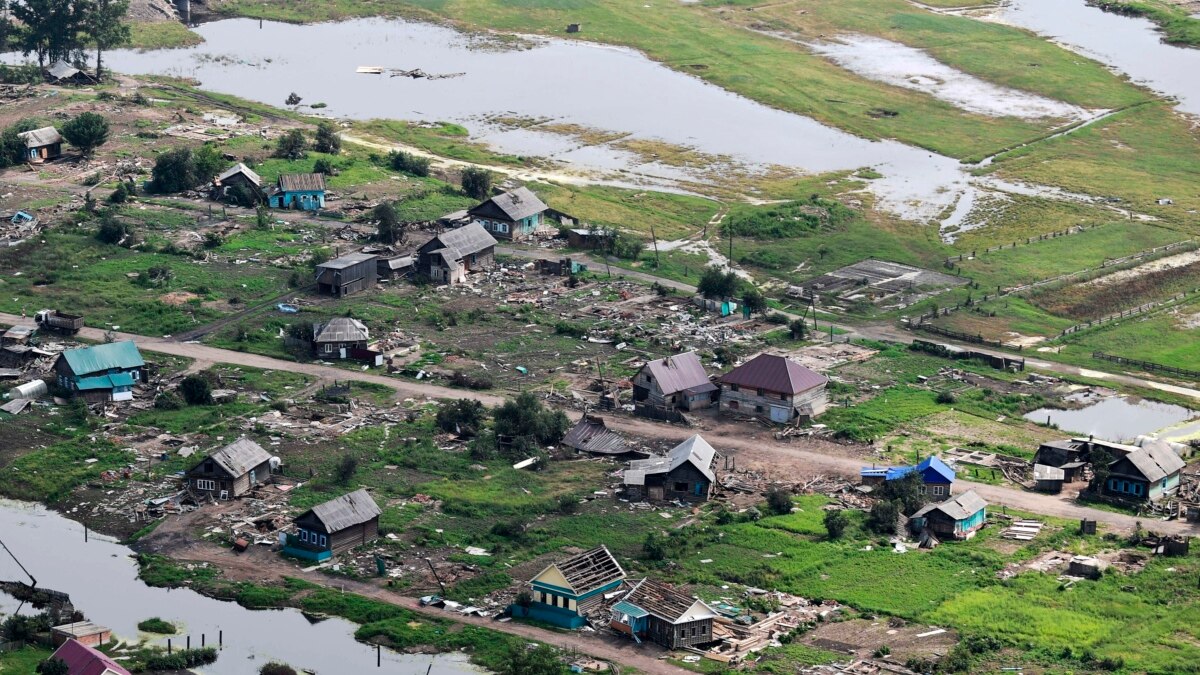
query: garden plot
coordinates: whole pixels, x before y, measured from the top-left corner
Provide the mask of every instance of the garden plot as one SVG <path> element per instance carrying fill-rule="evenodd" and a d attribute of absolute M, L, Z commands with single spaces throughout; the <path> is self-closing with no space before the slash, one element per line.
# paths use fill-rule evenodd
<path fill-rule="evenodd" d="M 1200 249 L 1162 258 L 1128 269 L 1115 272 L 1111 274 L 1094 278 L 1079 285 L 1086 287 L 1098 287 L 1127 282 L 1150 273 L 1167 271 L 1190 266 L 1200 261 Z"/>
<path fill-rule="evenodd" d="M 800 285 L 789 288 L 788 294 L 803 299 L 823 299 L 827 305 L 831 296 L 837 302 L 856 302 L 863 301 L 879 304 L 885 302 L 900 307 L 928 298 L 955 287 L 966 285 L 970 280 L 940 273 L 905 264 L 874 259 L 868 259 L 830 272 Z"/>

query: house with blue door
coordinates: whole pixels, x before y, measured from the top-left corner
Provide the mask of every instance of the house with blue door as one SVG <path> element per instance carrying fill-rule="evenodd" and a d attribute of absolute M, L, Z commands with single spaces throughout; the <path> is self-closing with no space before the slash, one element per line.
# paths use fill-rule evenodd
<path fill-rule="evenodd" d="M 689 596 L 670 585 L 647 578 L 637 583 L 631 591 L 611 608 L 610 628 L 629 636 L 638 643 L 648 640 L 672 650 L 691 647 L 713 641 L 712 630 L 713 620 L 719 616 L 718 612 L 702 601 Z"/>
<path fill-rule="evenodd" d="M 933 500 L 942 499 L 950 495 L 952 486 L 956 476 L 955 471 L 936 456 L 931 456 L 915 465 L 899 467 L 865 467 L 860 470 L 860 477 L 864 485 L 878 485 L 889 481 L 901 479 L 914 472 L 919 474 L 925 487 L 926 496 Z"/>
<path fill-rule="evenodd" d="M 1161 441 L 1149 439 L 1143 441 L 1140 447 L 1134 447 L 1122 456 L 1111 462 L 1108 467 L 1108 476 L 1100 487 L 1103 496 L 1136 502 L 1158 501 L 1179 491 L 1181 471 L 1185 465 L 1184 461 L 1169 444 Z"/>
<path fill-rule="evenodd" d="M 270 207 L 312 211 L 324 208 L 326 187 L 324 174 L 312 173 L 310 174 L 285 174 L 280 176 L 276 185 L 271 187 L 267 194 Z"/>
<path fill-rule="evenodd" d="M 40 163 L 60 157 L 62 153 L 62 146 L 64 139 L 55 127 L 50 126 L 16 134 L 25 143 L 26 151 L 26 161 L 30 163 Z"/>
<path fill-rule="evenodd" d="M 509 608 L 514 617 L 531 618 L 558 626 L 572 629 L 581 627 L 587 623 L 587 614 L 603 605 L 607 595 L 617 591 L 623 584 L 626 574 L 615 558 L 604 545 L 549 565 L 530 581 L 532 599 L 528 605 L 516 604 Z"/>
<path fill-rule="evenodd" d="M 926 534 L 941 540 L 953 539 L 958 540 L 966 540 L 972 538 L 975 534 L 986 522 L 986 511 L 987 503 L 972 490 L 970 490 L 943 502 L 926 505 L 909 518 L 909 523 L 914 532 L 921 534 L 924 541 Z"/>
<path fill-rule="evenodd" d="M 133 341 L 122 341 L 63 351 L 54 365 L 58 385 L 75 396 L 79 396 L 90 403 L 133 400 L 133 386 L 139 382 L 144 381 L 146 365 Z"/>
<path fill-rule="evenodd" d="M 517 241 L 525 239 L 534 234 L 543 225 L 545 212 L 550 208 L 526 187 L 521 188 L 495 196 L 468 210 L 467 217 L 480 225 L 498 239 Z"/>
<path fill-rule="evenodd" d="M 714 448 L 699 435 L 694 435 L 670 451 L 666 456 L 632 460 L 622 475 L 627 499 L 634 500 L 704 502 L 710 498 L 716 481 L 714 470 L 716 454 Z"/>

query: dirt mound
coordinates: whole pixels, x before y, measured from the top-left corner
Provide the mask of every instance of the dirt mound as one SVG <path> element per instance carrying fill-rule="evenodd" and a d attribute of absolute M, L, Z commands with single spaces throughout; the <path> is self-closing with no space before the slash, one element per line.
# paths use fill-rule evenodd
<path fill-rule="evenodd" d="M 188 303 L 190 300 L 199 298 L 200 296 L 190 292 L 179 291 L 166 294 L 160 297 L 160 301 L 167 305 L 178 306 Z"/>

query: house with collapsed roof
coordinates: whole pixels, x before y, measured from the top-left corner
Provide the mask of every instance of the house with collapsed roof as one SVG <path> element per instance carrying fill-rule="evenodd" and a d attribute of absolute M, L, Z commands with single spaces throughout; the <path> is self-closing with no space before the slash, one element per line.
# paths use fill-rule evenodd
<path fill-rule="evenodd" d="M 464 282 L 469 273 L 491 269 L 494 265 L 497 240 L 478 223 L 470 223 L 459 228 L 440 233 L 419 247 L 416 253 L 416 269 L 418 274 L 425 276 L 436 283 L 452 285 Z"/>
<path fill-rule="evenodd" d="M 287 536 L 283 553 L 308 560 L 319 561 L 326 560 L 334 555 L 374 540 L 378 537 L 381 511 L 374 499 L 366 489 L 360 489 L 315 506 L 294 519 L 297 532 Z"/>
<path fill-rule="evenodd" d="M 239 202 L 249 201 L 245 206 L 265 202 L 265 194 L 260 176 L 244 164 L 239 162 L 226 170 L 214 178 L 210 192 L 210 198 L 218 201 L 235 200 Z"/>
<path fill-rule="evenodd" d="M 1107 468 L 1108 476 L 1100 487 L 1103 496 L 1142 502 L 1160 500 L 1173 494 L 1179 490 L 1181 472 L 1185 465 L 1184 461 L 1166 442 L 1148 439 L 1139 447 L 1135 447 L 1112 461 Z"/>
<path fill-rule="evenodd" d="M 863 484 L 873 486 L 900 479 L 914 472 L 919 475 L 925 488 L 926 496 L 937 501 L 950 495 L 952 486 L 956 476 L 955 471 L 939 458 L 931 455 L 915 465 L 899 467 L 864 468 L 860 470 L 860 477 Z"/>
<path fill-rule="evenodd" d="M 710 498 L 716 481 L 714 470 L 716 452 L 700 435 L 694 435 L 674 448 L 665 456 L 631 461 L 624 472 L 623 482 L 629 500 L 704 502 Z"/>
<path fill-rule="evenodd" d="M 532 598 L 528 605 L 516 604 L 510 608 L 514 616 L 535 619 L 566 628 L 579 628 L 586 623 L 585 614 L 603 604 L 606 595 L 612 593 L 620 587 L 627 574 L 605 546 L 601 546 L 550 564 L 530 580 Z"/>
<path fill-rule="evenodd" d="M 807 422 L 825 412 L 827 404 L 826 388 L 828 381 L 826 377 L 782 356 L 761 354 L 719 378 L 720 392 L 720 412 L 728 415 L 753 417 L 777 423 Z"/>
<path fill-rule="evenodd" d="M 132 400 L 134 385 L 145 380 L 145 362 L 133 341 L 121 341 L 63 351 L 55 362 L 54 369 L 59 386 L 90 403 Z"/>
<path fill-rule="evenodd" d="M 660 407 L 694 410 L 708 407 L 716 400 L 719 390 L 706 373 L 698 355 L 694 352 L 686 352 L 647 362 L 633 378 L 633 398 L 636 403 L 644 403 Z"/>
<path fill-rule="evenodd" d="M 99 81 L 90 74 L 64 61 L 56 61 L 45 70 L 45 74 L 47 82 L 58 85 L 88 85 L 95 84 Z"/>
<path fill-rule="evenodd" d="M 628 445 L 624 438 L 608 428 L 603 418 L 594 415 L 584 414 L 580 421 L 569 430 L 562 441 L 562 445 L 576 452 L 609 457 L 630 456 L 645 458 L 649 453 L 643 452 Z"/>
<path fill-rule="evenodd" d="M 62 146 L 64 139 L 56 128 L 50 126 L 19 133 L 17 137 L 25 142 L 26 154 L 26 160 L 31 163 L 41 163 L 48 160 L 56 159 L 62 155 Z"/>
<path fill-rule="evenodd" d="M 467 215 L 474 222 L 479 224 L 498 239 L 518 241 L 529 237 L 542 226 L 545 212 L 549 209 L 529 188 L 521 187 L 515 190 L 497 195 L 468 210 Z"/>
<path fill-rule="evenodd" d="M 270 481 L 272 456 L 256 442 L 246 438 L 241 438 L 211 454 L 184 473 L 184 482 L 190 492 L 199 496 L 208 496 L 224 500 L 244 496 L 258 485 Z"/>
<path fill-rule="evenodd" d="M 943 502 L 928 504 L 909 518 L 909 524 L 916 533 L 927 532 L 937 539 L 944 540 L 950 539 L 961 540 L 971 539 L 986 522 L 986 511 L 987 503 L 972 490 L 970 490 Z"/>
<path fill-rule="evenodd" d="M 719 616 L 715 610 L 702 601 L 688 596 L 672 586 L 646 577 L 636 584 L 633 589 L 611 608 L 610 627 L 640 642 L 648 640 L 671 650 L 685 648 L 713 641 L 712 632 L 713 620 Z"/>
<path fill-rule="evenodd" d="M 276 185 L 271 187 L 267 192 L 268 201 L 270 208 L 289 208 L 310 211 L 317 210 L 325 206 L 326 183 L 324 174 L 316 173 L 307 174 L 285 174 L 280 176 Z"/>

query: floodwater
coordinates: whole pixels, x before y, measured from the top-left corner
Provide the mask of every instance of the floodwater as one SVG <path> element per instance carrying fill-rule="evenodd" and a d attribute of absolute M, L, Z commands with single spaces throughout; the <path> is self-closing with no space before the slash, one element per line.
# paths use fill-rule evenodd
<path fill-rule="evenodd" d="M 964 110 L 994 117 L 1012 116 L 1027 119 L 1053 118 L 1079 121 L 1091 117 L 1092 113 L 1082 108 L 1042 96 L 990 83 L 941 63 L 924 51 L 907 45 L 868 35 L 839 35 L 832 41 L 808 44 L 809 48 L 850 71 L 870 79 L 928 94 Z"/>
<path fill-rule="evenodd" d="M 953 203 L 968 184 L 957 160 L 892 141 L 871 142 L 795 114 L 773 109 L 652 61 L 634 50 L 574 41 L 526 37 L 520 45 L 490 44 L 441 26 L 380 18 L 299 26 L 233 18 L 196 27 L 206 43 L 190 48 L 147 52 L 119 51 L 106 56 L 110 68 L 133 74 L 163 74 L 196 78 L 204 88 L 281 106 L 292 91 L 308 103 L 327 103 L 321 112 L 340 117 L 451 121 L 465 125 L 477 139 L 502 152 L 559 160 L 576 167 L 602 171 L 639 171 L 628 153 L 580 148 L 556 135 L 497 123 L 496 117 L 544 119 L 601 130 L 631 133 L 631 138 L 660 140 L 715 156 L 727 156 L 750 167 L 777 165 L 813 173 L 873 166 L 886 177 L 870 182 L 883 206 L 902 216 L 926 221 Z M 355 74 L 358 66 L 375 66 L 463 76 L 436 80 Z M 648 175 L 672 174 L 666 166 L 647 166 Z"/>
<path fill-rule="evenodd" d="M 421 674 L 462 675 L 482 673 L 461 654 L 411 655 L 383 651 L 381 668 L 376 668 L 376 649 L 354 640 L 355 625 L 339 618 L 312 623 L 296 610 L 248 610 L 234 603 L 214 600 L 187 589 L 172 590 L 148 587 L 137 578 L 137 566 L 129 549 L 93 532 L 85 544 L 81 525 L 39 505 L 0 499 L 0 537 L 43 587 L 68 592 L 74 605 L 92 621 L 111 628 L 120 639 L 138 640 L 137 623 L 155 615 L 180 626 L 185 635 L 191 635 L 193 648 L 199 646 L 202 632 L 210 646 L 216 645 L 219 631 L 223 631 L 224 647 L 217 662 L 196 672 L 225 675 L 255 675 L 264 663 L 274 659 L 324 675 L 351 673 Z M 0 551 L 0 579 L 24 581 L 25 577 L 7 554 Z M 0 593 L 0 612 L 12 613 L 18 602 Z M 175 647 L 184 645 L 184 635 L 173 638 Z"/>
<path fill-rule="evenodd" d="M 1162 93 L 1180 99 L 1179 109 L 1200 115 L 1200 49 L 1172 46 L 1162 41 L 1162 35 L 1148 19 L 1118 15 L 1086 5 L 1085 0 L 1010 0 L 992 13 L 990 18 L 1032 30 L 1126 74 L 1132 79 Z"/>
<path fill-rule="evenodd" d="M 1141 435 L 1148 435 L 1197 417 L 1197 412 L 1180 406 L 1118 396 L 1103 397 L 1085 394 L 1067 398 L 1077 402 L 1096 401 L 1082 408 L 1074 410 L 1043 408 L 1027 413 L 1024 418 L 1044 425 L 1048 420 L 1064 431 L 1084 435 L 1091 435 L 1114 442 L 1129 442 Z"/>

